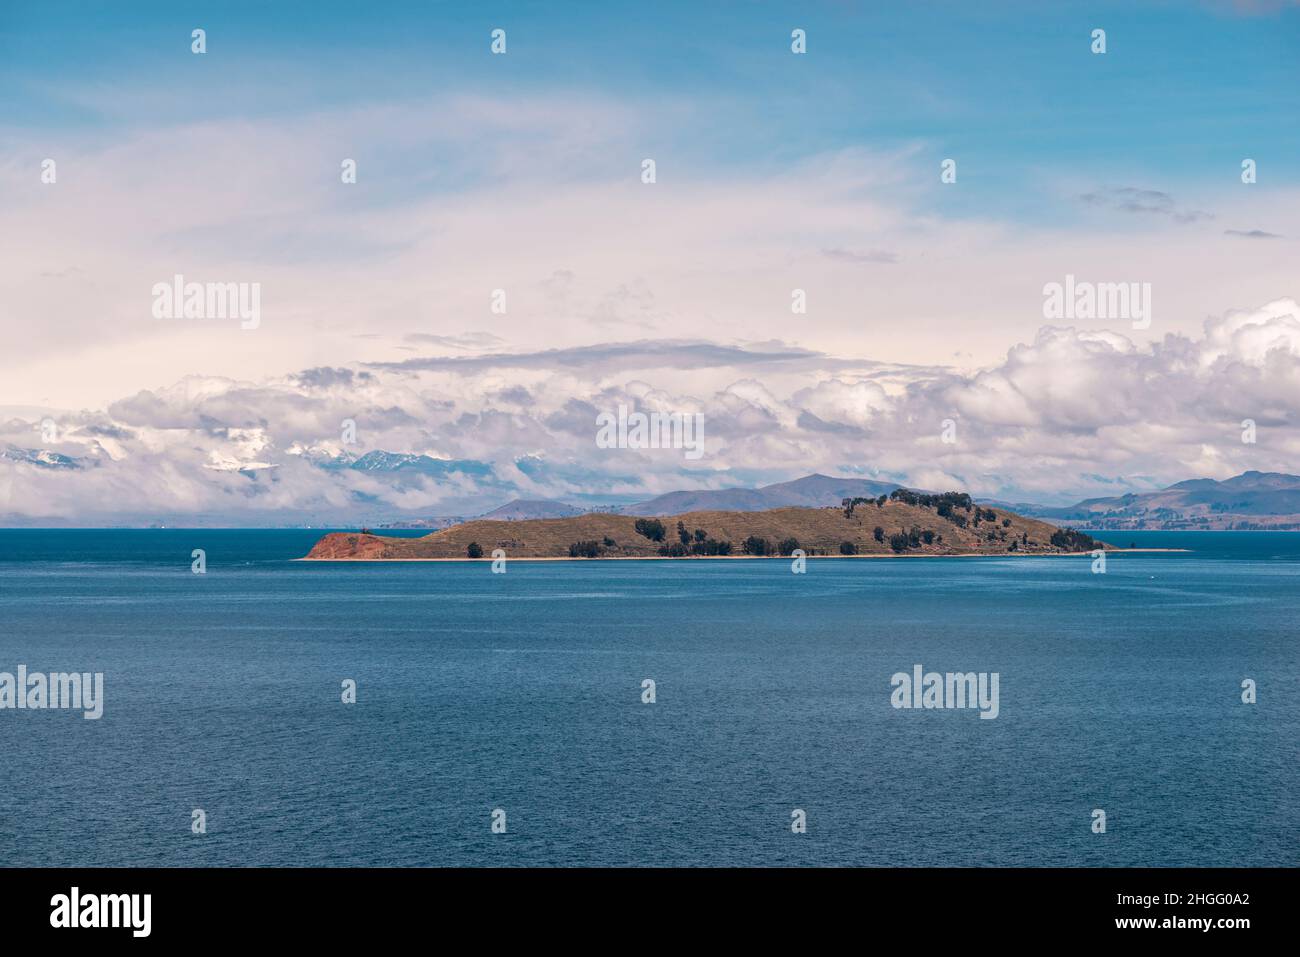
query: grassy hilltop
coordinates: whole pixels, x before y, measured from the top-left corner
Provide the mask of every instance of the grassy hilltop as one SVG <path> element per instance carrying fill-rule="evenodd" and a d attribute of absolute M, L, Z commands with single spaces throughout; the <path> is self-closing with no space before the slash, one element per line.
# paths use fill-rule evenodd
<path fill-rule="evenodd" d="M 508 558 L 758 557 L 787 554 L 799 547 L 809 555 L 956 555 L 1078 552 L 1106 546 L 1080 533 L 1003 510 L 974 505 L 965 493 L 930 495 L 899 489 L 887 497 L 847 500 L 838 508 L 780 508 L 757 512 L 697 511 L 654 519 L 592 512 L 564 518 L 511 521 L 474 520 L 418 538 L 393 538 L 364 533 L 332 533 L 323 537 L 308 554 L 309 559 L 389 560 L 490 558 L 493 549 L 504 549 Z"/>

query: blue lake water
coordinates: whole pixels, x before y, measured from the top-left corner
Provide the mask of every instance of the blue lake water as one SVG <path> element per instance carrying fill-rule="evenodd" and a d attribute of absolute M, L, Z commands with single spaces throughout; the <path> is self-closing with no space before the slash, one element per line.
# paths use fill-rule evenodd
<path fill-rule="evenodd" d="M 1109 533 L 1108 541 L 1193 549 L 1190 553 L 1111 555 L 1105 575 L 1091 575 L 1089 558 L 810 560 L 806 575 L 792 575 L 789 561 L 512 562 L 501 576 L 482 563 L 297 564 L 317 530 L 0 530 L 0 670 L 104 672 L 104 717 L 89 722 L 73 711 L 0 710 L 0 862 L 12 865 L 572 865 L 1294 865 L 1300 862 L 1300 533 Z M 894 710 L 889 677 L 918 663 L 927 670 L 999 673 L 1000 716 L 982 721 L 975 710 Z M 206 549 L 207 574 L 191 574 L 191 549 Z M 1258 682 L 1258 704 L 1241 703 L 1242 679 Z M 190 833 L 192 809 L 207 812 L 207 835 Z M 791 833 L 792 809 L 807 811 L 807 834 Z M 341 681 L 357 681 L 358 703 L 341 703 Z M 506 810 L 506 834 L 490 832 L 492 809 Z M 1094 808 L 1106 810 L 1106 834 L 1090 831 Z M 655 704 L 640 701 L 644 678 L 657 682 Z"/>

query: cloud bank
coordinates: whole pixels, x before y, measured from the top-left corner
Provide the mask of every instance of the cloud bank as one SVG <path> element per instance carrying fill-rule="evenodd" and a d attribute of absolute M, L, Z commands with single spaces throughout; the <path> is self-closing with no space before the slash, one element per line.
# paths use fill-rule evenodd
<path fill-rule="evenodd" d="M 927 488 L 956 488 L 1003 500 L 1062 502 L 1119 489 L 1156 487 L 1193 476 L 1222 478 L 1251 468 L 1300 472 L 1300 303 L 1285 299 L 1207 319 L 1198 336 L 1172 334 L 1143 346 L 1112 330 L 1045 326 L 997 363 L 973 372 L 875 362 L 773 343 L 720 343 L 703 340 L 651 340 L 529 353 L 459 338 L 449 354 L 308 370 L 258 381 L 188 375 L 168 387 L 126 395 L 99 411 L 10 414 L 0 419 L 0 520 L 16 523 L 102 522 L 352 524 L 415 516 L 474 515 L 514 497 L 565 499 L 581 504 L 626 503 L 678 488 L 717 488 L 782 480 L 813 472 L 869 476 Z M 691 462 L 677 449 L 598 449 L 596 416 L 622 404 L 637 410 L 704 414 L 705 455 Z M 1256 423 L 1256 443 L 1241 441 L 1246 419 Z"/>

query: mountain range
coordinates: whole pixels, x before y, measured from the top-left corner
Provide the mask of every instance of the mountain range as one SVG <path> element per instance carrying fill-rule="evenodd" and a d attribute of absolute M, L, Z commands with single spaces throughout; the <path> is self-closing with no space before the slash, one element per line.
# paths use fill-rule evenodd
<path fill-rule="evenodd" d="M 348 470 L 367 473 L 394 487 L 420 489 L 430 481 L 456 487 L 459 493 L 443 500 L 446 510 L 439 515 L 418 517 L 391 509 L 373 513 L 373 497 L 358 491 L 353 493 L 361 520 L 373 519 L 383 528 L 445 528 L 475 517 L 487 520 L 521 521 L 572 517 L 592 512 L 631 516 L 654 517 L 700 511 L 756 512 L 779 508 L 816 508 L 837 505 L 847 498 L 867 498 L 890 494 L 900 483 L 812 474 L 790 481 L 752 488 L 671 491 L 637 503 L 601 502 L 598 493 L 582 494 L 579 503 L 518 497 L 485 513 L 481 509 L 522 491 L 517 481 L 498 473 L 491 462 L 468 459 L 441 459 L 422 454 L 372 450 L 361 455 L 305 456 L 314 466 L 327 471 Z M 1259 529 L 1300 530 L 1300 476 L 1277 472 L 1248 471 L 1228 479 L 1190 479 L 1159 489 L 1086 499 L 1068 507 L 983 498 L 978 502 L 1051 522 L 1100 529 Z M 71 457 L 53 450 L 0 446 L 0 463 L 51 471 L 81 471 L 101 464 L 97 457 Z M 541 456 L 515 460 L 515 470 L 539 486 L 559 482 L 579 484 L 582 477 L 558 471 Z M 300 515 L 275 513 L 276 524 L 302 523 Z M 243 465 L 238 470 L 252 477 L 275 466 Z M 202 516 L 202 523 L 222 524 L 221 516 Z"/>
<path fill-rule="evenodd" d="M 1226 480 L 1195 479 L 1179 482 L 1160 490 L 1084 500 L 1072 506 L 1060 508 L 1025 505 L 1015 506 L 1022 513 L 1054 522 L 1080 524 L 1093 529 L 1195 529 L 1214 530 L 1237 529 L 1300 529 L 1300 476 L 1271 472 L 1248 471 Z"/>

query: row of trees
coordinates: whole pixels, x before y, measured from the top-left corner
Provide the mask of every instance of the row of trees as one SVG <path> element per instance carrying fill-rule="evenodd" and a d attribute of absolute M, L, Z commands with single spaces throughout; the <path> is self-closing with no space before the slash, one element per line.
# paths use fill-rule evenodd
<path fill-rule="evenodd" d="M 713 539 L 707 537 L 702 540 L 688 543 L 676 542 L 663 546 L 659 550 L 660 555 L 669 557 L 704 556 L 723 556 L 730 555 L 734 548 L 730 541 Z"/>
<path fill-rule="evenodd" d="M 801 547 L 799 541 L 792 537 L 787 538 L 774 545 L 768 539 L 751 535 L 742 544 L 743 553 L 748 555 L 763 556 L 771 555 L 788 556 Z"/>
<path fill-rule="evenodd" d="M 937 494 L 921 493 L 899 487 L 890 495 L 891 499 L 909 505 L 919 507 L 934 508 L 942 515 L 946 515 L 957 508 L 968 512 L 973 508 L 973 503 L 968 493 L 951 491 Z"/>
<path fill-rule="evenodd" d="M 917 526 L 912 526 L 911 530 L 901 530 L 897 533 L 889 536 L 888 542 L 892 550 L 896 553 L 919 547 L 923 544 L 928 546 L 936 542 L 936 536 L 934 532 L 927 529 L 923 530 Z M 937 541 L 942 541 L 941 535 Z"/>

